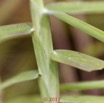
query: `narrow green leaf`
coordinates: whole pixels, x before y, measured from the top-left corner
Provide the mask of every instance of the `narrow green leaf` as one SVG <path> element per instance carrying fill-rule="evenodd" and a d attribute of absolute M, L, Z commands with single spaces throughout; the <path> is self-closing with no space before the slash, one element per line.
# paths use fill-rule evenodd
<path fill-rule="evenodd" d="M 33 30 L 32 24 L 30 23 L 21 23 L 19 24 L 15 24 L 3 26 L 0 26 L 0 35 L 19 35 L 28 34 L 32 32 Z"/>
<path fill-rule="evenodd" d="M 24 96 L 12 99 L 13 100 L 9 100 L 5 103 L 41 103 L 41 98 L 38 96 L 34 95 L 32 96 Z"/>
<path fill-rule="evenodd" d="M 99 1 L 91 2 L 87 2 L 76 1 L 72 2 L 61 2 L 48 4 L 46 7 L 51 13 L 52 10 L 52 13 L 60 13 L 64 12 L 71 13 L 100 13 L 104 12 L 104 1 Z"/>
<path fill-rule="evenodd" d="M 83 96 L 79 96 L 75 95 L 77 96 L 64 96 L 61 98 L 61 102 L 59 103 L 63 102 L 61 103 L 104 103 L 104 97 L 102 96 L 85 96 L 87 95 Z"/>
<path fill-rule="evenodd" d="M 54 51 L 51 55 L 51 59 L 58 62 L 70 65 L 71 66 L 78 68 L 82 70 L 88 71 L 91 72 L 89 71 L 99 70 L 103 68 L 104 68 L 104 61 L 101 60 L 87 55 L 85 54 L 73 51 L 65 50 L 58 50 Z"/>
<path fill-rule="evenodd" d="M 26 81 L 33 80 L 39 77 L 38 71 L 36 70 L 34 71 L 28 71 L 21 73 L 14 77 L 0 84 L 0 89 L 4 89 L 8 87 L 17 83 L 23 82 Z"/>
<path fill-rule="evenodd" d="M 0 42 L 6 41 L 6 40 L 20 37 L 27 36 L 30 34 L 31 34 L 32 30 L 33 32 L 32 24 L 30 23 L 21 23 L 19 24 L 15 24 L 4 26 L 0 26 Z"/>
<path fill-rule="evenodd" d="M 104 80 L 99 80 L 101 81 L 93 81 L 83 82 L 77 83 L 67 84 L 63 84 L 60 86 L 60 90 L 63 91 L 70 91 L 68 90 L 73 91 L 73 90 L 76 91 L 86 90 L 97 89 L 104 89 Z"/>
<path fill-rule="evenodd" d="M 68 15 L 64 13 L 62 14 L 54 14 L 56 17 L 69 24 L 83 31 L 93 37 L 103 42 L 104 42 L 104 32 L 103 31 L 99 29 L 84 22 L 72 16 Z"/>

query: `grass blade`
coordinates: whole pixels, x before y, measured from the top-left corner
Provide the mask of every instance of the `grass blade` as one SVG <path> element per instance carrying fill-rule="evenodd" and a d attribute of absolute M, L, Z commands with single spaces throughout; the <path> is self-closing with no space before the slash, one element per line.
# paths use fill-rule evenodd
<path fill-rule="evenodd" d="M 87 96 L 86 95 L 84 96 L 79 96 L 75 95 L 77 96 L 64 96 L 61 98 L 61 102 L 59 103 L 104 103 L 104 97 L 102 96 L 89 96 L 91 95 Z"/>
<path fill-rule="evenodd" d="M 19 37 L 28 36 L 30 33 L 31 35 L 32 30 L 33 32 L 32 24 L 30 23 L 21 23 L 19 24 L 15 24 L 4 26 L 0 26 L 0 42 L 7 41 L 5 40 L 17 38 Z"/>
<path fill-rule="evenodd" d="M 55 61 L 69 65 L 80 69 L 83 70 L 90 72 L 91 71 L 99 70 L 103 68 L 104 68 L 104 61 L 101 60 L 87 55 L 85 54 L 73 51 L 65 50 L 55 50 L 51 55 L 51 59 Z"/>
<path fill-rule="evenodd" d="M 85 90 L 98 89 L 104 89 L 104 80 L 99 80 L 101 81 L 93 81 L 83 82 L 77 83 L 67 84 L 63 84 L 60 86 L 60 90 L 63 91 L 74 91 L 72 90 L 77 91 Z"/>
<path fill-rule="evenodd" d="M 48 4 L 46 7 L 50 12 L 52 11 L 54 13 L 60 13 L 64 12 L 69 13 L 76 13 L 74 14 L 79 13 L 103 13 L 104 11 L 104 1 L 100 1 L 99 3 L 99 1 L 91 2 L 85 2 L 75 1 L 73 2 L 61 2 Z"/>
<path fill-rule="evenodd" d="M 62 14 L 54 14 L 55 16 L 68 24 L 69 24 L 83 31 L 93 37 L 103 42 L 104 42 L 104 31 L 103 31 L 99 29 L 84 22 L 74 17 L 64 13 Z"/>
<path fill-rule="evenodd" d="M 7 103 L 41 103 L 42 101 L 41 102 L 41 97 L 34 95 L 32 96 L 24 96 L 12 99 L 13 100 L 8 100 Z"/>
<path fill-rule="evenodd" d="M 4 89 L 8 87 L 17 83 L 23 82 L 31 80 L 33 80 L 39 77 L 39 74 L 37 70 L 35 71 L 28 71 L 21 73 L 14 77 L 0 84 L 0 89 Z"/>
<path fill-rule="evenodd" d="M 15 24 L 4 26 L 0 26 L 0 36 L 3 35 L 19 35 L 28 34 L 32 32 L 33 28 L 31 23 L 21 23 L 19 24 Z"/>

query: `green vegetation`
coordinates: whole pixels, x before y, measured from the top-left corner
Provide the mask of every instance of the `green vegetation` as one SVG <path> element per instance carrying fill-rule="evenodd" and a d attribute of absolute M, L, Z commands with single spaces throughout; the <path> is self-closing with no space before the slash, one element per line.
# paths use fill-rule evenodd
<path fill-rule="evenodd" d="M 9 39 L 9 40 L 20 37 L 24 37 L 30 35 L 32 39 L 33 43 L 34 50 L 38 67 L 38 70 L 24 72 L 0 84 L 0 90 L 2 90 L 8 87 L 17 83 L 18 83 L 31 80 L 38 79 L 39 86 L 41 94 L 42 100 L 45 103 L 55 103 L 59 102 L 56 100 L 46 101 L 43 99 L 48 98 L 60 98 L 62 102 L 79 103 L 102 103 L 104 102 L 104 98 L 103 97 L 91 96 L 63 96 L 62 99 L 60 94 L 60 90 L 62 91 L 71 90 L 69 91 L 79 90 L 77 91 L 83 90 L 96 89 L 100 89 L 104 88 L 103 83 L 104 85 L 104 81 L 98 81 L 83 83 L 68 84 L 59 86 L 58 68 L 57 63 L 58 62 L 66 64 L 80 69 L 86 71 L 92 71 L 99 70 L 104 68 L 104 61 L 78 52 L 65 50 L 54 50 L 53 48 L 52 37 L 49 19 L 48 15 L 52 15 L 58 18 L 66 23 L 75 27 L 83 31 L 89 35 L 103 42 L 104 42 L 104 31 L 98 29 L 70 15 L 70 14 L 77 13 L 103 13 L 104 11 L 104 2 L 75 2 L 69 3 L 71 2 L 66 2 L 47 4 L 45 7 L 43 0 L 30 0 L 31 15 L 32 19 L 32 23 L 15 24 L 13 25 L 4 26 L 0 27 L 0 43 L 1 43 Z M 35 97 L 23 97 L 12 100 L 7 102 L 8 103 L 19 103 L 30 103 L 30 101 L 35 103 L 40 103 L 39 98 L 41 97 L 37 96 L 38 97 L 33 96 Z M 36 102 L 35 100 L 34 98 L 36 98 Z"/>

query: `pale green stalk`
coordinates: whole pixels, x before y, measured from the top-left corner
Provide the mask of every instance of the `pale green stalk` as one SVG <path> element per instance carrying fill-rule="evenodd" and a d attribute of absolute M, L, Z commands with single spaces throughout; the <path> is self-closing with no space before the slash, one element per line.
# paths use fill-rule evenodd
<path fill-rule="evenodd" d="M 33 27 L 37 29 L 35 30 L 37 31 L 33 32 L 32 37 L 35 53 L 37 61 L 39 72 L 41 76 L 41 78 L 39 80 L 40 89 L 43 99 L 46 98 L 57 97 L 55 98 L 59 97 L 59 86 L 58 73 L 58 69 L 56 63 L 50 60 L 50 54 L 53 50 L 52 40 L 50 26 L 49 22 L 48 17 L 44 15 L 45 10 L 43 4 L 43 0 L 31 0 L 31 10 L 33 23 Z M 53 101 L 52 101 L 51 103 L 58 103 Z M 46 103 L 46 101 L 43 102 Z M 50 103 L 48 100 L 47 103 L 49 102 Z"/>

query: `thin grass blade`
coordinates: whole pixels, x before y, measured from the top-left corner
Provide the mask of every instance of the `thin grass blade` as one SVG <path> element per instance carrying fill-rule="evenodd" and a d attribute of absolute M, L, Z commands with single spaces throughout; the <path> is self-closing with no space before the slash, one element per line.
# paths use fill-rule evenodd
<path fill-rule="evenodd" d="M 54 14 L 55 16 L 68 24 L 69 24 L 81 30 L 91 36 L 103 42 L 104 42 L 104 31 L 101 30 L 93 26 L 78 19 L 74 17 L 64 13 L 62 14 Z"/>
<path fill-rule="evenodd" d="M 60 86 L 60 90 L 63 91 L 76 91 L 89 90 L 94 89 L 92 90 L 97 89 L 104 89 L 104 80 L 99 80 L 101 81 L 93 81 L 83 82 L 77 83 L 67 84 L 63 84 Z"/>
<path fill-rule="evenodd" d="M 14 77 L 0 84 L 0 89 L 4 89 L 8 87 L 17 83 L 19 83 L 27 81 L 33 80 L 39 77 L 39 74 L 37 70 L 33 71 L 28 71 L 21 73 Z"/>
<path fill-rule="evenodd" d="M 55 50 L 51 55 L 51 59 L 55 61 L 69 65 L 80 69 L 86 71 L 90 72 L 91 71 L 100 70 L 104 68 L 104 61 L 93 57 L 91 56 L 89 56 L 85 54 L 69 50 Z"/>
<path fill-rule="evenodd" d="M 74 14 L 79 13 L 103 13 L 104 11 L 104 1 L 99 1 L 91 2 L 87 2 L 76 1 L 72 2 L 61 2 L 48 4 L 46 7 L 50 12 L 55 13 L 60 13 L 64 12 L 73 14 L 76 13 Z"/>
<path fill-rule="evenodd" d="M 0 42 L 7 41 L 5 40 L 12 39 L 25 36 L 29 36 L 33 30 L 32 25 L 31 23 L 22 23 L 18 24 L 14 24 L 5 26 L 0 26 Z"/>
<path fill-rule="evenodd" d="M 89 96 L 91 95 L 87 96 L 88 95 L 83 96 L 79 96 L 75 95 L 77 96 L 64 96 L 61 98 L 61 102 L 59 103 L 104 103 L 104 97 L 102 96 Z"/>
<path fill-rule="evenodd" d="M 15 98 L 11 100 L 8 100 L 7 103 L 41 103 L 42 102 L 40 97 L 35 95 L 31 96 L 24 96 Z"/>

